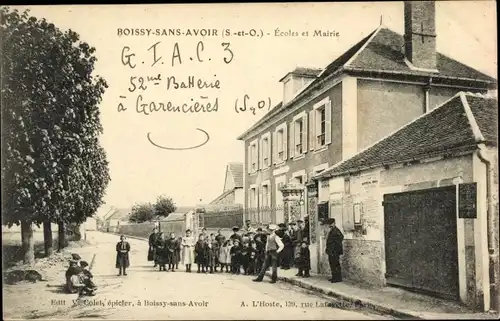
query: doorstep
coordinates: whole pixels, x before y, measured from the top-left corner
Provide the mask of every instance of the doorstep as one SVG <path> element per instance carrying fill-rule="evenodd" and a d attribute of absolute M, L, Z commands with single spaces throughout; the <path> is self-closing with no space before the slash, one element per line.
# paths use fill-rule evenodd
<path fill-rule="evenodd" d="M 478 313 L 471 310 L 456 302 L 449 301 L 392 287 L 374 288 L 369 288 L 346 282 L 334 283 L 330 283 L 327 276 L 324 276 L 312 274 L 310 278 L 306 278 L 296 277 L 297 269 L 284 270 L 278 269 L 278 279 L 300 287 L 351 303 L 356 306 L 366 307 L 379 312 L 400 318 L 421 319 L 498 319 L 498 313 Z M 266 274 L 270 277 L 270 270 Z"/>

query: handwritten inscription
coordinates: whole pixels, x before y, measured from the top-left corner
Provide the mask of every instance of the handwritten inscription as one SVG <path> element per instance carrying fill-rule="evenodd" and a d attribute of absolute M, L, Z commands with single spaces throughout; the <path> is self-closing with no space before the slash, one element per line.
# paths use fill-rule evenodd
<path fill-rule="evenodd" d="M 222 42 L 206 44 L 202 41 L 198 41 L 195 45 L 185 46 L 178 42 L 166 43 L 159 41 L 154 41 L 144 47 L 122 46 L 120 53 L 120 62 L 122 66 L 133 73 L 128 76 L 126 92 L 119 96 L 117 111 L 122 112 L 132 111 L 139 115 L 152 117 L 162 114 L 184 114 L 189 115 L 201 113 L 217 113 L 220 109 L 231 105 L 224 102 L 228 97 L 231 99 L 232 92 L 224 92 L 223 83 L 216 73 L 211 76 L 200 77 L 195 74 L 203 65 L 209 65 L 213 63 L 224 66 L 231 64 L 235 59 L 236 55 L 230 42 Z M 254 115 L 260 110 L 270 110 L 272 104 L 270 98 L 251 97 L 248 93 L 238 97 L 234 97 L 234 111 L 238 114 L 249 112 Z M 152 139 L 151 132 L 146 135 L 147 140 L 155 147 L 167 150 L 185 150 L 197 148 L 205 145 L 211 137 L 204 129 L 196 128 L 205 134 L 205 140 L 196 146 L 184 147 L 169 147 Z M 121 29 L 117 35 L 150 35 L 154 31 L 149 29 Z M 198 64 L 191 75 L 181 74 L 176 74 L 176 67 L 187 63 Z M 217 35 L 217 30 L 207 31 L 193 30 L 186 33 L 186 35 L 200 34 L 202 36 L 212 36 Z M 180 102 L 176 92 L 193 92 L 186 98 L 185 94 Z M 145 72 L 143 68 L 151 68 L 152 72 Z M 158 88 L 152 97 L 152 88 Z M 178 33 L 169 31 L 169 36 Z M 139 69 L 143 73 L 137 75 Z"/>

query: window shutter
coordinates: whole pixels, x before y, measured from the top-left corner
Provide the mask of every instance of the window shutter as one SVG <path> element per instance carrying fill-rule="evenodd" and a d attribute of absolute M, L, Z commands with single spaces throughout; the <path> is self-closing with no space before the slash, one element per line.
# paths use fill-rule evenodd
<path fill-rule="evenodd" d="M 287 156 L 288 142 L 288 138 L 287 127 L 285 123 L 285 126 L 283 128 L 283 155 L 284 153 L 283 159 L 286 160 L 287 160 Z"/>
<path fill-rule="evenodd" d="M 267 185 L 267 207 L 270 207 L 271 205 L 271 185 Z"/>
<path fill-rule="evenodd" d="M 295 123 L 293 120 L 290 124 L 290 135 L 289 133 L 290 139 L 290 152 L 289 157 L 292 158 L 295 156 Z"/>
<path fill-rule="evenodd" d="M 268 162 L 268 167 L 271 167 L 272 162 L 271 151 L 272 146 L 271 143 L 271 136 L 269 133 L 268 138 L 267 150 Z"/>
<path fill-rule="evenodd" d="M 331 124 L 332 114 L 331 101 L 328 101 L 325 106 L 325 145 L 327 145 L 331 143 L 332 137 L 331 138 L 332 132 Z"/>
<path fill-rule="evenodd" d="M 307 141 L 308 135 L 308 119 L 307 114 L 303 116 L 302 121 L 303 126 L 302 139 L 302 149 L 304 154 L 307 153 L 308 149 Z"/>
<path fill-rule="evenodd" d="M 263 142 L 263 138 L 261 138 L 260 143 L 260 168 L 264 169 L 264 165 L 263 161 L 264 159 L 263 155 L 264 149 L 263 151 L 264 146 Z"/>
<path fill-rule="evenodd" d="M 314 117 L 316 112 L 317 111 L 313 110 L 309 112 L 309 132 L 310 130 L 309 137 L 309 147 L 312 152 L 315 148 L 316 135 L 315 132 L 315 117 Z"/>
<path fill-rule="evenodd" d="M 259 140 L 256 140 L 255 145 L 256 143 L 256 146 L 255 151 L 256 149 L 255 158 L 255 162 L 257 167 L 256 170 L 259 170 L 260 167 L 259 164 L 260 157 L 259 152 Z"/>
<path fill-rule="evenodd" d="M 258 195 L 258 203 L 256 207 L 261 207 L 262 205 L 262 188 L 257 188 L 256 191 Z"/>
<path fill-rule="evenodd" d="M 247 157 L 248 161 L 247 168 L 247 172 L 250 173 L 252 172 L 252 160 L 251 145 L 249 145 L 249 147 L 247 149 Z"/>
<path fill-rule="evenodd" d="M 273 149 L 272 147 L 273 152 L 272 159 L 273 163 L 276 164 L 276 160 L 278 159 L 278 152 L 277 141 L 278 143 L 277 136 L 277 131 L 273 132 L 273 138 L 272 143 Z"/>

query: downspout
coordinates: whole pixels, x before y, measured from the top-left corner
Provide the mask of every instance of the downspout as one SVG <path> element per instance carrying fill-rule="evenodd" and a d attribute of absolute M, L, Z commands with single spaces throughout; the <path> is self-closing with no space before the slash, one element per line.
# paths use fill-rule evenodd
<path fill-rule="evenodd" d="M 479 149 L 477 153 L 478 157 L 486 166 L 486 182 L 487 204 L 487 226 L 488 232 L 487 239 L 488 243 L 489 261 L 490 283 L 490 296 L 491 300 L 490 307 L 496 311 L 498 311 L 500 304 L 500 298 L 498 290 L 499 268 L 499 258 L 495 241 L 495 217 L 492 190 L 493 174 L 493 170 L 492 162 L 487 154 L 484 144 L 478 144 Z"/>
<path fill-rule="evenodd" d="M 424 113 L 428 113 L 430 110 L 430 92 L 432 80 L 432 77 L 429 77 L 428 84 L 424 87 L 425 97 L 425 108 Z"/>

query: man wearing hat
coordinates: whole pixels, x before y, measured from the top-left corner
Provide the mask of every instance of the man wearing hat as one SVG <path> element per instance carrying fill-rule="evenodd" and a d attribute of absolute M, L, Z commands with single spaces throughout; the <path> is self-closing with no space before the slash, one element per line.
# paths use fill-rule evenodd
<path fill-rule="evenodd" d="M 251 225 L 251 220 L 246 220 L 245 223 L 245 225 L 243 229 L 246 232 L 253 232 L 254 234 L 255 230 Z"/>
<path fill-rule="evenodd" d="M 267 239 L 265 250 L 265 259 L 264 264 L 257 278 L 252 281 L 257 282 L 262 282 L 264 276 L 267 269 L 271 266 L 272 268 L 272 272 L 271 283 L 276 283 L 277 279 L 277 275 L 278 257 L 279 253 L 284 249 L 284 245 L 280 237 L 276 234 L 277 226 L 273 224 L 271 224 L 268 229 L 269 229 L 271 233 Z"/>
<path fill-rule="evenodd" d="M 330 226 L 330 230 L 327 237 L 326 244 L 326 253 L 328 256 L 331 273 L 332 273 L 332 277 L 329 281 L 333 283 L 340 282 L 342 281 L 340 261 L 340 257 L 343 253 L 343 246 L 342 244 L 344 237 L 341 231 L 336 227 L 334 218 L 330 218 L 327 222 Z"/>
<path fill-rule="evenodd" d="M 242 236 L 237 232 L 239 232 L 239 228 L 236 226 L 235 225 L 232 229 L 233 233 L 230 237 L 234 244 L 235 239 L 237 239 L 241 245 L 243 242 Z"/>

